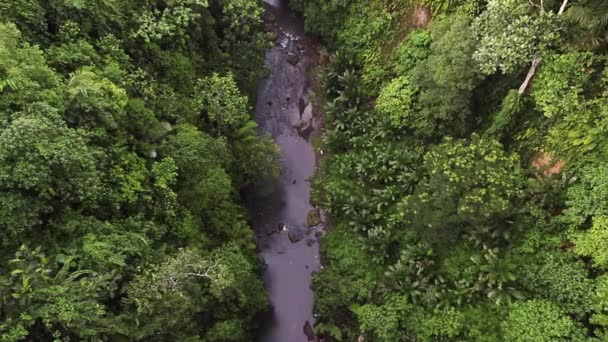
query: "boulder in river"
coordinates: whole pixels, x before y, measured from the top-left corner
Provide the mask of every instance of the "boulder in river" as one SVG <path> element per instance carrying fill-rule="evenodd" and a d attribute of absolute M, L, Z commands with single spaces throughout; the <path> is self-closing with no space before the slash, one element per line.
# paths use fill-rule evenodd
<path fill-rule="evenodd" d="M 303 327 L 303 331 L 304 333 L 307 337 L 308 341 L 319 341 L 318 337 L 315 335 L 314 330 L 312 326 L 309 321 L 306 321 Z"/>
<path fill-rule="evenodd" d="M 293 243 L 299 242 L 299 241 L 303 239 L 304 235 L 302 231 L 298 229 L 290 229 L 292 230 L 288 230 L 288 234 L 289 240 Z"/>
<path fill-rule="evenodd" d="M 290 54 L 289 56 L 288 54 L 286 61 L 290 64 L 295 66 L 296 65 L 299 63 L 300 59 L 299 55 L 295 54 Z"/>

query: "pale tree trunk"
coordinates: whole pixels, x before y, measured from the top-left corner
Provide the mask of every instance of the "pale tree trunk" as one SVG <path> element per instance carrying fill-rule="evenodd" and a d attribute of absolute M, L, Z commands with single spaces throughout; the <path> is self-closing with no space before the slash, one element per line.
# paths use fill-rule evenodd
<path fill-rule="evenodd" d="M 541 61 L 541 57 L 537 57 L 532 60 L 532 63 L 530 68 L 524 81 L 521 85 L 519 89 L 518 94 L 521 96 L 525 93 L 536 72 L 537 68 Z M 568 4 L 569 0 L 563 0 L 562 4 L 558 12 L 558 15 L 562 15 L 566 9 L 566 8 Z"/>
<path fill-rule="evenodd" d="M 564 0 L 558 12 L 558 15 L 564 14 L 563 13 L 565 10 L 568 4 L 568 0 Z"/>
<path fill-rule="evenodd" d="M 532 60 L 532 64 L 524 81 L 521 85 L 519 89 L 518 93 L 520 96 L 524 94 L 529 85 L 529 84 L 534 76 L 537 68 L 541 61 L 541 58 L 536 58 Z"/>

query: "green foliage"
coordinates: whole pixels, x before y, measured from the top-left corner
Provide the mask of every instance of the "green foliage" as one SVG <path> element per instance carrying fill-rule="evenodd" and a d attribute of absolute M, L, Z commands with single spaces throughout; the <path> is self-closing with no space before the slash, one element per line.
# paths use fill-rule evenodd
<path fill-rule="evenodd" d="M 543 56 L 549 48 L 558 44 L 562 34 L 562 26 L 557 15 L 551 11 L 534 13 L 537 9 L 527 2 L 518 0 L 501 1 L 497 0 L 489 0 L 485 11 L 474 21 L 474 30 L 479 40 L 479 45 L 473 56 L 474 60 L 479 63 L 480 69 L 484 74 L 491 74 L 497 71 L 507 74 L 515 72 L 522 68 L 534 58 Z"/>
<path fill-rule="evenodd" d="M 430 135 L 437 131 L 462 135 L 466 129 L 466 124 L 470 111 L 470 102 L 471 92 L 478 82 L 479 75 L 475 67 L 471 67 L 471 57 L 475 49 L 476 43 L 470 25 L 470 20 L 465 16 L 459 15 L 434 23 L 430 31 L 432 40 L 430 55 L 426 60 L 418 64 L 414 71 L 414 82 L 420 86 L 419 107 L 418 115 L 433 124 L 426 125 L 420 133 L 424 135 Z"/>
<path fill-rule="evenodd" d="M 22 42 L 22 38 L 20 33 L 13 24 L 2 24 L 0 26 L 0 92 L 2 96 L 0 100 L 0 108 L 3 116 L 12 111 L 21 109 L 27 104 L 39 101 L 43 101 L 60 108 L 61 104 L 59 85 L 61 78 L 47 66 L 43 53 L 40 48 Z"/>
<path fill-rule="evenodd" d="M 484 134 L 489 137 L 500 139 L 510 130 L 512 130 L 517 117 L 523 106 L 522 100 L 517 91 L 512 90 L 504 97 L 500 110 L 493 114 L 491 124 Z"/>
<path fill-rule="evenodd" d="M 506 319 L 502 324 L 502 328 L 506 338 L 511 341 L 548 341 L 571 340 L 583 340 L 582 331 L 572 319 L 564 314 L 562 310 L 556 305 L 546 301 L 538 300 L 530 300 L 523 302 L 514 304 L 509 308 L 509 312 Z"/>
<path fill-rule="evenodd" d="M 495 141 L 473 136 L 470 141 L 447 139 L 429 151 L 424 158 L 424 167 L 428 175 L 417 188 L 416 199 L 421 212 L 414 212 L 421 224 L 427 227 L 447 227 L 456 228 L 458 224 L 467 224 L 475 226 L 483 225 L 498 219 L 505 219 L 514 213 L 513 203 L 522 196 L 521 187 L 522 176 L 519 167 L 519 157 L 515 154 L 508 154 L 503 151 L 501 145 Z"/>
<path fill-rule="evenodd" d="M 570 314 L 576 314 L 580 317 L 588 311 L 592 303 L 589 291 L 593 286 L 591 279 L 589 279 L 589 273 L 582 262 L 575 260 L 566 254 L 559 252 L 553 253 L 541 253 L 525 259 L 529 264 L 521 272 L 522 277 L 521 282 L 529 291 L 539 297 L 553 302 Z"/>
<path fill-rule="evenodd" d="M 65 200 L 73 199 L 79 202 L 96 196 L 95 164 L 91 151 L 87 148 L 85 139 L 80 131 L 69 128 L 55 110 L 41 103 L 32 105 L 24 111 L 16 114 L 18 117 L 0 133 L 0 158 L 2 162 L 0 170 L 0 182 L 3 187 L 33 191 L 41 198 L 50 199 L 57 195 Z"/>
<path fill-rule="evenodd" d="M 70 123 L 78 126 L 99 127 L 105 128 L 111 130 L 118 128 L 117 118 L 124 115 L 124 108 L 127 103 L 127 95 L 125 90 L 119 87 L 109 80 L 101 77 L 91 70 L 86 68 L 78 71 L 72 75 L 68 83 L 65 91 L 66 105 L 66 120 Z"/>
<path fill-rule="evenodd" d="M 167 7 L 161 9 L 155 7 L 147 8 L 138 19 L 139 28 L 134 33 L 134 37 L 141 38 L 146 42 L 159 41 L 166 39 L 185 39 L 187 26 L 193 21 L 200 18 L 201 14 L 196 10 L 199 8 L 204 8 L 208 6 L 207 0 L 178 0 L 174 1 L 169 1 Z"/>
<path fill-rule="evenodd" d="M 257 132 L 257 124 L 253 121 L 248 121 L 237 132 L 237 139 L 233 149 L 236 161 L 237 175 L 239 175 L 239 184 L 243 187 L 255 186 L 260 193 L 269 193 L 273 188 L 273 182 L 279 177 L 281 168 L 280 151 L 277 145 L 275 144 L 270 135 L 266 134 L 260 139 Z"/>
<path fill-rule="evenodd" d="M 398 341 L 404 338 L 404 332 L 400 326 L 402 320 L 406 317 L 409 306 L 406 298 L 395 296 L 386 299 L 386 304 L 379 306 L 369 305 L 353 308 L 360 323 L 361 331 L 370 333 L 379 341 Z"/>
<path fill-rule="evenodd" d="M 308 29 L 321 34 L 334 54 L 320 75 L 325 99 L 325 134 L 321 147 L 326 152 L 314 181 L 314 198 L 326 211 L 333 225 L 321 245 L 327 264 L 314 280 L 319 333 L 337 340 L 356 340 L 361 336 L 373 341 L 574 341 L 607 339 L 605 260 L 603 253 L 606 207 L 604 183 L 608 73 L 602 48 L 606 33 L 604 1 L 572 1 L 559 16 L 560 1 L 426 1 L 434 14 L 427 28 L 413 28 L 424 15 L 424 8 L 408 1 L 309 1 L 302 2 Z M 528 65 L 535 58 L 543 59 L 528 88 L 530 96 L 517 93 Z"/>
<path fill-rule="evenodd" d="M 604 216 L 595 216 L 593 219 L 593 223 L 591 227 L 588 231 L 575 234 L 573 238 L 573 242 L 575 245 L 574 252 L 580 256 L 589 257 L 593 260 L 594 266 L 604 269 L 608 268 L 608 256 L 605 251 L 604 247 L 608 241 L 608 219 Z"/>
<path fill-rule="evenodd" d="M 565 213 L 565 217 L 569 219 L 576 224 L 581 224 L 587 221 L 591 217 L 596 217 L 608 215 L 608 204 L 606 200 L 608 193 L 608 171 L 603 163 L 599 163 L 596 165 L 587 167 L 582 170 L 580 181 L 571 186 L 567 192 L 567 202 L 568 207 Z"/>
<path fill-rule="evenodd" d="M 604 274 L 596 280 L 597 284 L 592 295 L 593 297 L 593 308 L 595 313 L 590 317 L 590 322 L 600 327 L 595 331 L 597 336 L 605 339 L 608 333 L 606 330 L 606 326 L 608 326 L 608 276 Z"/>
<path fill-rule="evenodd" d="M 0 340 L 73 341 L 143 340 L 147 341 L 252 340 L 255 316 L 266 309 L 268 304 L 253 253 L 253 232 L 246 222 L 238 191 L 259 182 L 272 183 L 279 173 L 278 149 L 269 137 L 259 137 L 250 120 L 248 92 L 253 89 L 263 68 L 264 51 L 268 45 L 261 19 L 262 3 L 251 0 L 217 1 L 185 0 L 132 1 L 30 0 L 17 2 L 0 0 L 0 104 L 0 234 Z M 180 276 L 180 289 L 162 289 L 175 274 Z M 214 266 L 209 278 L 190 275 Z"/>
<path fill-rule="evenodd" d="M 394 53 L 395 63 L 394 72 L 400 75 L 411 72 L 417 64 L 425 60 L 429 55 L 432 42 L 431 34 L 425 30 L 418 30 L 409 34 L 407 38 L 397 47 Z"/>
<path fill-rule="evenodd" d="M 305 1 L 304 14 L 306 19 L 305 26 L 307 31 L 321 35 L 331 39 L 334 38 L 338 31 L 335 27 L 340 27 L 348 17 L 347 14 L 347 10 L 352 2 L 353 3 L 358 5 L 356 1 L 346 0 L 332 0 L 328 1 Z"/>
<path fill-rule="evenodd" d="M 419 89 L 411 82 L 409 76 L 403 76 L 393 80 L 387 86 L 383 88 L 376 102 L 376 109 L 382 114 L 388 116 L 391 123 L 396 129 L 407 127 L 411 127 L 416 131 L 423 131 L 430 123 L 424 121 L 424 118 L 419 116 L 416 112 L 416 102 Z"/>
<path fill-rule="evenodd" d="M 52 334 L 58 337 L 67 337 L 66 329 L 79 336 L 86 338 L 95 336 L 99 330 L 107 326 L 107 321 L 103 318 L 106 313 L 104 306 L 97 301 L 103 297 L 103 289 L 112 287 L 107 278 L 86 270 L 70 271 L 70 259 L 66 260 L 61 268 L 53 264 L 38 248 L 33 250 L 21 245 L 14 258 L 9 261 L 8 274 L 1 279 L 0 286 L 1 302 L 7 316 L 0 326 L 0 333 L 3 338 L 24 338 L 28 329 L 33 327 L 38 322 L 42 323 L 42 330 L 47 334 Z"/>
<path fill-rule="evenodd" d="M 234 246 L 225 246 L 206 254 L 190 249 L 181 250 L 174 256 L 156 265 L 151 265 L 141 271 L 127 289 L 127 303 L 134 307 L 133 317 L 130 316 L 126 319 L 140 321 L 142 325 L 131 333 L 134 337 L 160 333 L 168 337 L 173 329 L 186 329 L 180 334 L 193 336 L 197 331 L 190 323 L 177 319 L 178 315 L 155 315 L 158 310 L 173 308 L 180 314 L 193 315 L 196 311 L 196 305 L 207 304 L 209 314 L 221 321 L 234 310 L 247 310 L 255 312 L 264 308 L 267 304 L 262 283 L 255 275 L 251 262 Z M 222 323 L 210 329 L 209 336 L 216 339 L 225 334 L 228 328 L 233 337 L 245 335 L 240 324 L 233 324 Z M 217 310 L 217 305 L 226 305 L 227 310 Z"/>
<path fill-rule="evenodd" d="M 196 95 L 194 100 L 196 109 L 201 112 L 204 120 L 208 121 L 212 128 L 221 134 L 230 134 L 245 124 L 249 117 L 250 108 L 247 97 L 242 96 L 231 74 L 224 76 L 214 74 L 210 77 L 199 80 L 196 91 Z"/>
<path fill-rule="evenodd" d="M 445 310 L 437 310 L 431 313 L 422 316 L 415 317 L 414 321 L 419 320 L 419 326 L 415 328 L 418 336 L 424 341 L 434 341 L 442 338 L 445 339 L 454 339 L 459 335 L 465 324 L 463 314 L 452 308 Z"/>
<path fill-rule="evenodd" d="M 577 53 L 561 54 L 543 63 L 534 83 L 532 95 L 537 105 L 546 117 L 550 118 L 556 115 L 563 116 L 583 110 L 583 101 L 582 96 L 585 87 L 590 78 L 590 68 L 594 61 L 594 54 L 588 53 Z"/>

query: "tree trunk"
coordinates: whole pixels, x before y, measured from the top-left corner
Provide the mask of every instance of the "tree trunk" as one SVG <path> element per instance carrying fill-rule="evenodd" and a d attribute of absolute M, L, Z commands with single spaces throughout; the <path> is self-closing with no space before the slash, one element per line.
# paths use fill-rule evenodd
<path fill-rule="evenodd" d="M 540 58 L 537 58 L 533 59 L 532 64 L 524 81 L 521 85 L 519 89 L 518 94 L 521 96 L 525 93 L 531 81 L 535 74 L 536 70 L 542 59 Z"/>
<path fill-rule="evenodd" d="M 564 0 L 558 12 L 558 15 L 564 14 L 563 13 L 565 10 L 568 4 L 568 1 L 570 0 Z"/>

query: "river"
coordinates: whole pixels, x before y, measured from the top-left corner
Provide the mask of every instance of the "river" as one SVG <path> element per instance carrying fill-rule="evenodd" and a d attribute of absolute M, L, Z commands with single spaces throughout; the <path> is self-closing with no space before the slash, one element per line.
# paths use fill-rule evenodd
<path fill-rule="evenodd" d="M 310 177 L 314 174 L 316 163 L 310 136 L 319 130 L 319 124 L 312 114 L 312 107 L 309 101 L 309 81 L 307 72 L 315 54 L 311 40 L 304 35 L 303 22 L 289 11 L 281 0 L 267 0 L 265 4 L 267 11 L 265 15 L 267 26 L 277 34 L 275 46 L 267 50 L 266 63 L 271 73 L 259 85 L 254 117 L 263 132 L 271 134 L 282 152 L 282 172 L 274 193 L 267 198 L 255 201 L 252 205 L 252 218 L 259 252 L 265 263 L 264 279 L 272 305 L 272 314 L 265 321 L 258 340 L 264 342 L 292 342 L 309 341 L 303 329 L 306 323 L 314 324 L 313 309 L 314 296 L 311 287 L 312 273 L 320 269 L 318 239 L 323 231 L 322 225 L 312 228 L 308 226 L 307 215 L 313 208 L 310 203 Z"/>

